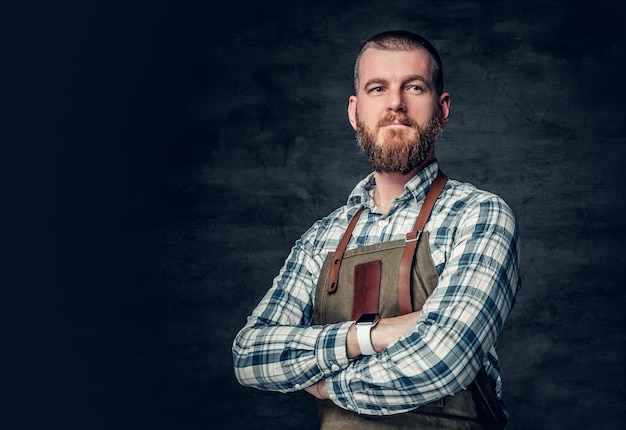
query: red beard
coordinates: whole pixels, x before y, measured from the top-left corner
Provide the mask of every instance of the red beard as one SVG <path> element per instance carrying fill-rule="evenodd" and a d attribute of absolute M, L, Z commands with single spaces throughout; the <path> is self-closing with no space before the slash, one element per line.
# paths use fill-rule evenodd
<path fill-rule="evenodd" d="M 390 114 L 377 123 L 375 131 L 369 129 L 359 121 L 357 112 L 357 123 L 356 138 L 368 162 L 374 171 L 384 173 L 397 173 L 406 174 L 424 162 L 434 149 L 435 143 L 442 130 L 441 110 L 437 110 L 427 125 L 423 128 L 404 114 Z M 386 130 L 382 142 L 377 142 L 376 137 L 380 129 L 391 122 L 399 122 L 410 127 L 413 130 L 403 129 L 392 129 Z"/>

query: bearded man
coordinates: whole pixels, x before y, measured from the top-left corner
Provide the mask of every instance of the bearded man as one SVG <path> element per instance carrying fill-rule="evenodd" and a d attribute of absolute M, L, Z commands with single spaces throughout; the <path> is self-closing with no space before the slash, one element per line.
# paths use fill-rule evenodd
<path fill-rule="evenodd" d="M 500 197 L 468 184 L 446 178 L 435 157 L 435 142 L 450 116 L 450 95 L 443 91 L 443 72 L 440 56 L 430 42 L 415 33 L 399 30 L 377 34 L 363 45 L 355 61 L 355 94 L 349 98 L 348 116 L 362 151 L 373 169 L 352 191 L 346 204 L 314 224 L 296 243 L 274 282 L 233 342 L 234 371 L 241 385 L 282 392 L 305 390 L 316 398 L 321 429 L 504 429 L 506 421 L 496 344 L 520 287 L 518 260 L 518 233 L 513 212 Z"/>

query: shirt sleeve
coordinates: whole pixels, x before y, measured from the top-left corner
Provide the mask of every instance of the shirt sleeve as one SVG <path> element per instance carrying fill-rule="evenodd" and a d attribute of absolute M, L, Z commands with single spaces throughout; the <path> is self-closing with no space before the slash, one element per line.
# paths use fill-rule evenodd
<path fill-rule="evenodd" d="M 405 412 L 466 388 L 476 376 L 488 351 L 495 346 L 504 323 L 512 307 L 520 284 L 518 272 L 518 232 L 512 211 L 499 197 L 491 195 L 463 208 L 455 228 L 446 227 L 446 231 L 434 233 L 452 235 L 454 239 L 436 288 L 426 302 L 413 332 L 390 345 L 379 354 L 351 362 L 346 368 L 327 379 L 326 384 L 331 400 L 339 406 L 362 414 L 383 415 Z"/>
<path fill-rule="evenodd" d="M 313 301 L 316 284 L 320 265 L 310 254 L 310 237 L 314 236 L 315 225 L 296 243 L 272 286 L 248 318 L 247 323 L 235 337 L 232 350 L 235 374 L 239 382 L 243 385 L 265 390 L 284 392 L 301 390 L 347 367 L 349 363 L 346 348 L 347 333 L 352 323 L 348 322 L 330 325 L 313 325 Z"/>

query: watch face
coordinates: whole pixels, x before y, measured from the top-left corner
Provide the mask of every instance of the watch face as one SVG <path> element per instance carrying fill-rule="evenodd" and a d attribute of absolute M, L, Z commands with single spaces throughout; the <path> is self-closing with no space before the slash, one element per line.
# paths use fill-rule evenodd
<path fill-rule="evenodd" d="M 372 313 L 368 314 L 362 314 L 359 318 L 356 323 L 359 324 L 363 324 L 374 323 L 379 318 L 379 314 L 375 313 Z"/>

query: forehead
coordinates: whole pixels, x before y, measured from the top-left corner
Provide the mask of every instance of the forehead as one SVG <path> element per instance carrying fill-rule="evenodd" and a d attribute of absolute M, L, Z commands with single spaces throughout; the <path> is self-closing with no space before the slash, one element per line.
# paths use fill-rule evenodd
<path fill-rule="evenodd" d="M 369 80 L 376 79 L 382 79 L 391 81 L 400 80 L 408 76 L 418 75 L 422 76 L 432 83 L 433 79 L 434 61 L 428 52 L 424 49 L 418 49 L 407 51 L 393 51 L 370 48 L 363 52 L 359 63 L 358 70 L 360 85 L 362 85 Z"/>

